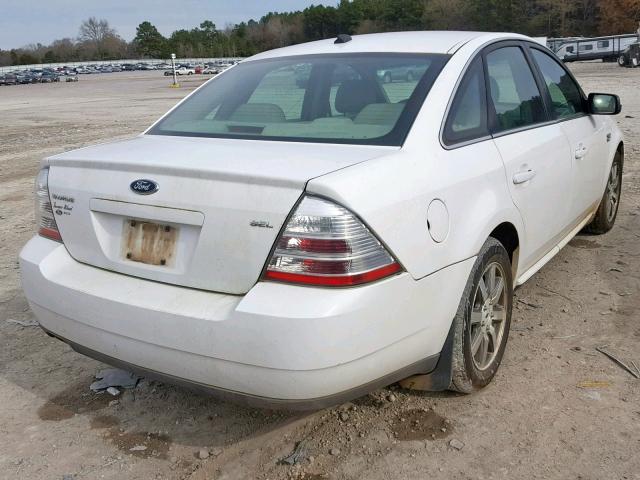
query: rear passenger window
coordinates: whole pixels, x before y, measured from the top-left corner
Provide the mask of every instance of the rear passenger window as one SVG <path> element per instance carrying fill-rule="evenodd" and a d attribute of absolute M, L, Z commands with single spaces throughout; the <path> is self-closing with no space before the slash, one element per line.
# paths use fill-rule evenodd
<path fill-rule="evenodd" d="M 483 67 L 481 58 L 477 58 L 470 66 L 457 90 L 444 128 L 443 139 L 446 145 L 470 141 L 482 137 L 488 136 L 486 101 L 486 96 Z"/>
<path fill-rule="evenodd" d="M 552 104 L 552 109 L 556 118 L 566 118 L 584 112 L 581 93 L 578 86 L 561 65 L 549 55 L 537 49 L 531 49 L 532 55 L 542 74 L 548 89 Z"/>
<path fill-rule="evenodd" d="M 491 52 L 486 56 L 490 96 L 496 116 L 496 130 L 499 132 L 507 130 L 529 126 L 547 120 L 541 95 L 531 70 L 520 47 L 504 47 Z"/>

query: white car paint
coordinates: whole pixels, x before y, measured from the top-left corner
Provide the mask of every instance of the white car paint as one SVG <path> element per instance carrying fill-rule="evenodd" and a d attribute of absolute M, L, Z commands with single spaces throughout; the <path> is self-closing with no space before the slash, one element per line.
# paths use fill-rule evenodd
<path fill-rule="evenodd" d="M 520 244 L 514 258 L 514 283 L 522 283 L 544 265 L 595 214 L 621 134 L 609 117 L 591 116 L 510 133 L 454 148 L 443 147 L 441 131 L 452 97 L 468 64 L 485 46 L 506 39 L 528 39 L 520 35 L 468 32 L 411 32 L 357 36 L 344 45 L 325 40 L 259 54 L 245 62 L 295 55 L 343 52 L 432 52 L 452 55 L 433 85 L 401 147 L 141 135 L 134 139 L 89 147 L 48 158 L 50 194 L 73 199 L 72 215 L 55 217 L 65 244 L 36 236 L 24 247 L 20 257 L 24 290 L 35 315 L 46 330 L 93 353 L 198 385 L 287 403 L 327 397 L 397 375 L 417 373 L 442 350 L 475 257 L 488 236 L 499 224 L 510 223 L 518 233 Z M 323 196 L 358 214 L 403 267 L 403 272 L 365 286 L 335 289 L 258 281 L 281 228 L 302 193 Z M 182 229 L 180 262 L 168 268 L 126 262 L 119 248 L 123 218 L 138 218 L 179 225 Z M 153 196 L 137 196 L 128 189 L 132 179 L 152 177 L 161 187 Z M 515 185 L 513 178 L 530 170 L 535 174 Z M 255 219 L 274 228 L 248 228 Z M 585 145 L 589 153 L 576 159 L 575 151 Z M 434 222 L 431 233 L 426 220 Z"/>

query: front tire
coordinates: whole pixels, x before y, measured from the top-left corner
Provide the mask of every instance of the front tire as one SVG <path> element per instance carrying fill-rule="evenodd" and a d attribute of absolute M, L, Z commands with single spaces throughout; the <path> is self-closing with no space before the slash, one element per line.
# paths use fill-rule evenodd
<path fill-rule="evenodd" d="M 474 264 L 462 297 L 454 322 L 453 354 L 452 365 L 452 380 L 449 388 L 460 393 L 470 393 L 486 386 L 496 374 L 505 350 L 509 332 L 513 299 L 513 285 L 511 264 L 507 251 L 499 241 L 490 237 L 483 246 Z"/>
<path fill-rule="evenodd" d="M 615 155 L 607 182 L 606 188 L 595 216 L 591 223 L 584 228 L 584 232 L 595 234 L 603 234 L 609 231 L 615 223 L 620 203 L 622 182 L 622 154 L 618 151 Z"/>
<path fill-rule="evenodd" d="M 626 60 L 624 55 L 620 55 L 618 58 L 618 64 L 620 67 L 624 67 L 626 64 Z"/>

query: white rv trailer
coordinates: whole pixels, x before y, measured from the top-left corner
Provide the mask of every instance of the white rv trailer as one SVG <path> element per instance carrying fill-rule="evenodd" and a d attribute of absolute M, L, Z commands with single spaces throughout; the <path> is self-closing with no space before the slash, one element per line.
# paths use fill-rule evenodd
<path fill-rule="evenodd" d="M 568 40 L 560 45 L 555 52 L 558 57 L 565 62 L 602 59 L 604 61 L 615 61 L 623 50 L 629 45 L 638 41 L 638 34 L 630 34 Z"/>
<path fill-rule="evenodd" d="M 547 38 L 546 44 L 548 48 L 554 52 L 556 52 L 560 46 L 570 41 L 582 40 L 585 38 L 581 36 L 577 36 L 573 37 L 553 37 Z"/>

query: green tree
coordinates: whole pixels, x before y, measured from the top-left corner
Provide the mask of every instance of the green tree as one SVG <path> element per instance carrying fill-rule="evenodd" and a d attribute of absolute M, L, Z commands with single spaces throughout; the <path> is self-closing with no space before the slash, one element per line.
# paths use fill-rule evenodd
<path fill-rule="evenodd" d="M 142 56 L 154 58 L 161 58 L 166 56 L 166 47 L 167 41 L 164 36 L 160 33 L 154 25 L 147 21 L 140 23 L 136 30 L 136 34 L 134 41 L 136 52 Z"/>
<path fill-rule="evenodd" d="M 55 54 L 52 50 L 47 50 L 43 57 L 43 62 L 46 63 L 54 63 L 59 61 L 58 57 Z"/>

